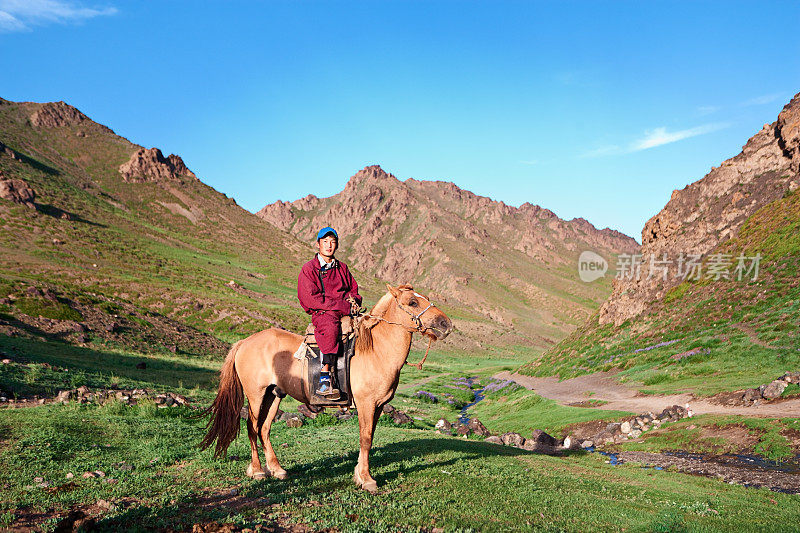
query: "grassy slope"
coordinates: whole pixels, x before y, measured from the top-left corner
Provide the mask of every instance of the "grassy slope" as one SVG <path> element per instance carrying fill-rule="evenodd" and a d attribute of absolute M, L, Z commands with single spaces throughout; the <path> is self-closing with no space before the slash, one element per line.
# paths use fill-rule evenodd
<path fill-rule="evenodd" d="M 795 496 L 728 485 L 716 480 L 630 466 L 613 467 L 602 456 L 579 453 L 562 457 L 546 457 L 470 439 L 446 438 L 426 429 L 427 421 L 415 421 L 412 428 L 397 428 L 385 419 L 379 425 L 372 455 L 373 472 L 382 488 L 376 497 L 355 489 L 350 479 L 357 455 L 357 421 L 337 422 L 327 415 L 297 430 L 276 423 L 272 437 L 290 479 L 255 482 L 242 476 L 250 450 L 243 432 L 231 447 L 228 460 L 213 460 L 209 451 L 200 452 L 195 446 L 203 434 L 203 421 L 189 418 L 191 411 L 181 407 L 161 409 L 147 402 L 133 407 L 113 402 L 105 405 L 53 405 L 0 411 L 0 525 L 8 525 L 44 512 L 44 527 L 53 527 L 57 513 L 80 507 L 100 516 L 101 530 L 117 530 L 121 527 L 190 529 L 194 523 L 214 520 L 244 526 L 304 523 L 316 530 L 331 527 L 344 531 L 393 531 L 435 527 L 498 530 L 542 529 L 571 531 L 632 529 L 646 531 L 747 529 L 757 522 L 764 531 L 780 531 L 800 518 Z M 129 363 L 142 355 L 123 352 L 95 354 L 107 360 L 105 369 L 92 372 L 85 353 L 58 353 L 57 345 L 17 339 L 12 352 L 70 366 L 70 372 L 53 371 L 41 380 L 57 386 L 68 383 L 70 373 L 82 369 L 94 387 L 116 382 L 164 391 L 173 388 L 204 403 L 212 396 L 206 380 L 216 372 L 206 366 L 159 356 L 150 359 L 155 371 L 132 371 Z M 428 405 L 403 394 L 394 403 L 423 414 Z M 42 364 L 14 365 L 23 381 Z M 99 469 L 106 474 L 104 478 L 84 479 L 82 473 Z M 101 498 L 116 508 L 100 512 L 94 505 Z M 162 371 L 176 364 L 180 373 L 172 376 Z M 50 486 L 35 486 L 39 476 Z"/>
<path fill-rule="evenodd" d="M 27 285 L 48 286 L 65 299 L 98 295 L 172 318 L 186 325 L 230 341 L 276 322 L 296 331 L 305 326 L 306 318 L 295 301 L 296 267 L 312 250 L 237 206 L 234 201 L 194 179 L 164 183 L 124 183 L 117 169 L 137 147 L 93 122 L 51 129 L 34 129 L 25 121 L 38 104 L 0 104 L 0 140 L 21 155 L 22 161 L 0 155 L 0 168 L 8 177 L 24 179 L 37 193 L 37 212 L 0 199 L 3 215 L 0 229 L 0 298 L 22 293 Z M 0 313 L 19 317 L 25 311 L 24 303 L 0 306 Z M 174 204 L 198 214 L 196 223 L 161 205 Z M 225 285 L 231 280 L 258 294 L 252 298 Z M 362 275 L 368 293 L 377 291 L 377 285 Z M 72 221 L 61 218 L 62 211 L 70 214 Z"/>
<path fill-rule="evenodd" d="M 758 279 L 685 282 L 675 288 L 648 314 L 629 321 L 616 328 L 612 325 L 599 326 L 596 316 L 554 348 L 520 370 L 524 373 L 541 376 L 556 375 L 563 377 L 621 368 L 620 379 L 635 383 L 643 392 L 656 393 L 689 390 L 701 395 L 758 386 L 800 366 L 800 195 L 794 192 L 756 212 L 744 225 L 736 238 L 721 245 L 713 253 L 762 255 Z M 680 360 L 673 360 L 670 356 L 698 348 L 700 353 Z M 668 341 L 677 341 L 667 346 L 653 347 Z"/>

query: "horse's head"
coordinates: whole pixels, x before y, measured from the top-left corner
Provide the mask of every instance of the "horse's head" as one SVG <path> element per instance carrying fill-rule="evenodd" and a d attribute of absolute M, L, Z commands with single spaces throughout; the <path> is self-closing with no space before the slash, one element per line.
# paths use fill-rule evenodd
<path fill-rule="evenodd" d="M 415 330 L 435 340 L 444 339 L 453 329 L 453 324 L 451 320 L 445 313 L 438 309 L 428 297 L 417 292 L 409 285 L 401 285 L 395 288 L 387 284 L 388 291 L 387 296 L 391 295 L 398 310 L 394 315 L 394 319 L 411 330 Z"/>

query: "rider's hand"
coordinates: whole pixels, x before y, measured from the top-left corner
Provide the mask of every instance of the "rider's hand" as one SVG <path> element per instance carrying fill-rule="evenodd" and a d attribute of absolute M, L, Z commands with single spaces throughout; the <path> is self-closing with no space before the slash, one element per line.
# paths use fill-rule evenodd
<path fill-rule="evenodd" d="M 351 305 L 351 314 L 354 315 L 359 314 L 360 310 L 360 305 L 356 302 L 355 298 L 351 296 L 347 298 L 347 300 Z"/>

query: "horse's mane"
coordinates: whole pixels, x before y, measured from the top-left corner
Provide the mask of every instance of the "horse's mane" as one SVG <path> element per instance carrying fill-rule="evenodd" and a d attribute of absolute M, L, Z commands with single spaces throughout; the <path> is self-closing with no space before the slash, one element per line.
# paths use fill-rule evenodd
<path fill-rule="evenodd" d="M 368 351 L 373 349 L 373 343 L 372 328 L 376 325 L 378 321 L 370 318 L 366 318 L 359 324 L 358 335 L 356 341 L 356 350 L 361 352 Z M 387 292 L 375 305 L 369 314 L 373 316 L 382 317 L 388 312 L 390 305 L 394 298 L 391 292 Z M 396 288 L 403 290 L 413 290 L 413 287 L 409 285 L 401 285 Z"/>

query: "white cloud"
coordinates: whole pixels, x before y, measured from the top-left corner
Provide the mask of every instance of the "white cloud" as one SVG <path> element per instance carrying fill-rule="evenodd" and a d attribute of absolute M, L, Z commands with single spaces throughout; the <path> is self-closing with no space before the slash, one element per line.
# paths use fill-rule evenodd
<path fill-rule="evenodd" d="M 652 130 L 646 131 L 644 137 L 632 143 L 629 147 L 628 152 L 633 152 L 648 149 L 716 131 L 728 127 L 728 124 L 718 123 L 716 124 L 708 124 L 692 128 L 670 132 L 664 127 L 656 128 Z"/>
<path fill-rule="evenodd" d="M 0 11 L 0 32 L 9 32 L 22 31 L 26 30 L 26 26 L 22 22 L 12 15 L 4 11 Z"/>
<path fill-rule="evenodd" d="M 616 145 L 607 145 L 588 151 L 581 155 L 581 157 L 586 158 L 597 157 L 616 154 L 622 151 L 620 147 Z"/>
<path fill-rule="evenodd" d="M 773 94 L 762 95 L 751 99 L 746 101 L 741 104 L 743 106 L 751 106 L 764 105 L 775 101 L 780 99 L 784 97 L 783 93 L 771 93 Z"/>
<path fill-rule="evenodd" d="M 59 0 L 0 0 L 0 32 L 9 32 L 30 31 L 34 26 L 52 23 L 64 24 L 78 22 L 100 16 L 112 15 L 117 13 L 117 9 L 113 7 L 91 8 L 81 6 L 71 2 Z"/>
<path fill-rule="evenodd" d="M 722 109 L 718 106 L 706 105 L 708 106 L 701 106 L 697 107 L 697 112 L 701 115 L 708 115 L 716 112 Z"/>
<path fill-rule="evenodd" d="M 670 132 L 664 127 L 655 128 L 651 130 L 647 130 L 642 138 L 632 142 L 628 146 L 624 147 L 617 145 L 605 145 L 584 153 L 579 157 L 588 158 L 630 153 L 648 149 L 704 134 L 723 129 L 731 125 L 727 123 L 712 123 L 692 128 Z"/>

